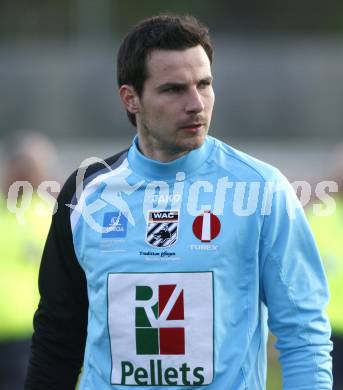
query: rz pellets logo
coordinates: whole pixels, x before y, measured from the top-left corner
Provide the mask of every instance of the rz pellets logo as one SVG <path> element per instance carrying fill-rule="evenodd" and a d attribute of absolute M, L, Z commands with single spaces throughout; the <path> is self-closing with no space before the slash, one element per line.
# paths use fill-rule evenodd
<path fill-rule="evenodd" d="M 151 306 L 151 300 L 153 296 L 153 291 L 151 287 L 147 286 L 136 286 L 136 307 L 135 314 L 136 336 L 136 351 L 138 355 L 154 355 L 158 354 L 165 355 L 185 355 L 185 329 L 182 327 L 153 327 L 154 324 L 158 325 L 159 321 L 165 323 L 166 325 L 184 320 L 184 296 L 182 291 L 175 285 L 158 285 L 158 301 Z"/>
<path fill-rule="evenodd" d="M 111 385 L 166 386 L 198 386 L 211 384 L 213 377 L 213 277 L 212 272 L 191 272 L 187 273 L 142 273 L 108 274 L 108 320 L 112 361 L 111 380 Z"/>

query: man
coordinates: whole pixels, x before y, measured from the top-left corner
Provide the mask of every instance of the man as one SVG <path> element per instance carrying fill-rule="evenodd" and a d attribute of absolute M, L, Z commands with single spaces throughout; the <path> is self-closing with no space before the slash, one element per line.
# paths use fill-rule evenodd
<path fill-rule="evenodd" d="M 36 309 L 39 298 L 37 282 L 40 259 L 51 220 L 52 209 L 37 193 L 38 186 L 52 174 L 52 168 L 50 164 L 54 159 L 54 146 L 42 134 L 32 132 L 16 133 L 5 139 L 2 165 L 3 169 L 2 185 L 0 197 L 0 305 L 0 390 L 19 390 L 23 389 L 28 363 L 32 333 L 32 316 Z M 45 155 L 43 160 L 37 157 Z"/>
<path fill-rule="evenodd" d="M 331 154 L 333 158 L 331 177 L 337 185 L 337 192 L 334 197 L 335 207 L 334 212 L 328 214 L 318 210 L 318 205 L 310 204 L 307 208 L 307 215 L 321 255 L 327 276 L 330 292 L 330 302 L 327 308 L 327 312 L 329 317 L 332 328 L 332 333 L 333 349 L 332 353 L 333 363 L 333 374 L 334 390 L 339 390 L 343 389 L 343 374 L 342 370 L 343 362 L 343 312 L 342 308 L 343 294 L 343 247 L 342 243 L 343 229 L 343 145 L 337 145 Z"/>
<path fill-rule="evenodd" d="M 119 93 L 131 121 L 137 128 L 137 136 L 129 150 L 71 176 L 59 196 L 59 209 L 54 218 L 43 256 L 40 277 L 41 300 L 36 315 L 31 359 L 26 389 L 73 389 L 81 367 L 80 389 L 123 389 L 138 386 L 146 388 L 199 388 L 206 385 L 208 389 L 265 389 L 267 317 L 268 310 L 270 327 L 277 337 L 277 346 L 280 351 L 285 389 L 331 389 L 330 327 L 323 311 L 329 296 L 320 260 L 303 213 L 286 181 L 277 170 L 234 149 L 207 135 L 214 102 L 211 67 L 213 52 L 207 29 L 194 18 L 164 15 L 144 20 L 131 30 L 122 43 L 118 55 L 118 75 Z"/>

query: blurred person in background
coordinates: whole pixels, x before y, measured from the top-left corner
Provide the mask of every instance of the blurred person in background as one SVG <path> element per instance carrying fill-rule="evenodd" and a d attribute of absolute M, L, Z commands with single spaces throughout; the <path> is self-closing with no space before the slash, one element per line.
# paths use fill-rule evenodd
<path fill-rule="evenodd" d="M 2 185 L 0 197 L 0 390 L 16 390 L 23 389 L 29 353 L 29 349 L 32 332 L 32 316 L 37 305 L 39 296 L 37 286 L 38 271 L 43 247 L 51 220 L 53 203 L 37 195 L 37 189 L 42 182 L 51 179 L 52 166 L 55 160 L 55 150 L 51 142 L 42 135 L 34 132 L 24 132 L 13 135 L 4 141 L 3 148 L 3 154 Z"/>
<path fill-rule="evenodd" d="M 331 176 L 338 185 L 338 191 L 334 197 L 336 206 L 334 212 L 327 215 L 316 214 L 310 204 L 307 209 L 307 214 L 321 254 L 328 279 L 330 294 L 330 300 L 327 310 L 332 328 L 333 352 L 332 350 L 333 366 L 334 390 L 343 390 L 343 145 L 335 148 L 333 155 L 332 172 Z"/>

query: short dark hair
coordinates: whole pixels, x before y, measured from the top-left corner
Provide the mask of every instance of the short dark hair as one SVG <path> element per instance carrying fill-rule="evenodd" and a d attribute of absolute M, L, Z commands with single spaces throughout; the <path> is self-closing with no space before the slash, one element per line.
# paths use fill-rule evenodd
<path fill-rule="evenodd" d="M 161 15 L 150 17 L 141 21 L 131 29 L 122 42 L 119 49 L 117 59 L 117 81 L 119 87 L 124 84 L 132 85 L 139 97 L 142 96 L 145 81 L 149 77 L 146 65 L 146 60 L 149 53 L 155 49 L 170 50 L 182 50 L 201 45 L 205 51 L 212 65 L 213 57 L 213 47 L 210 38 L 208 28 L 198 21 L 195 17 L 187 15 L 183 16 L 168 14 L 161 14 Z M 136 119 L 134 114 L 127 112 L 128 117 L 131 123 L 136 127 Z"/>

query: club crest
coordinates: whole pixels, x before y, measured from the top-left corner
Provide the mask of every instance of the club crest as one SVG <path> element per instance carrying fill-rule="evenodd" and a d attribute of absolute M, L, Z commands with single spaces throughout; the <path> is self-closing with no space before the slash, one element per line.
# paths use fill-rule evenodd
<path fill-rule="evenodd" d="M 148 216 L 146 235 L 145 241 L 150 245 L 156 247 L 164 248 L 169 247 L 175 244 L 177 240 L 178 233 L 179 211 L 168 211 L 164 210 L 162 211 L 149 211 Z"/>

